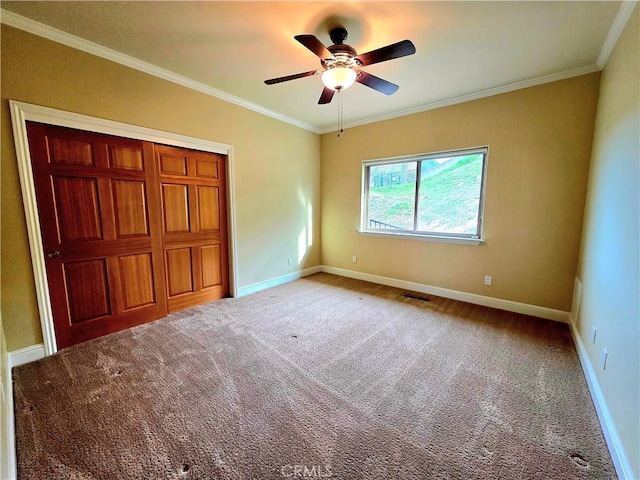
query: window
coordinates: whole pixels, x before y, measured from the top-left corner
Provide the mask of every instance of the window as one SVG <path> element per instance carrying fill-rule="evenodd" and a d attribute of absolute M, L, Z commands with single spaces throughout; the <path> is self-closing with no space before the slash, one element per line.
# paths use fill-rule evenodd
<path fill-rule="evenodd" d="M 481 238 L 486 168 L 488 147 L 419 155 L 400 159 L 388 159 L 363 162 L 362 232 L 396 235 L 416 235 L 430 237 L 477 240 Z"/>

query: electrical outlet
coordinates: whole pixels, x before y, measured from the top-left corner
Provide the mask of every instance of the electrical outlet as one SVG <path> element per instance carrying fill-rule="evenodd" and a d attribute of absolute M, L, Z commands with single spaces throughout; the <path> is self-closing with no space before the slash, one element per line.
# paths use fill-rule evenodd
<path fill-rule="evenodd" d="M 604 348 L 602 354 L 601 358 L 601 362 L 603 370 L 606 370 L 607 361 L 608 357 L 608 351 L 605 349 Z"/>
<path fill-rule="evenodd" d="M 489 286 L 493 285 L 492 284 L 492 277 L 488 275 L 487 274 L 484 278 L 484 285 Z"/>
<path fill-rule="evenodd" d="M 352 263 L 355 263 L 353 264 L 357 263 L 357 256 L 353 255 L 355 256 L 352 256 Z"/>
<path fill-rule="evenodd" d="M 293 260 L 290 256 L 287 260 L 289 266 L 292 265 L 293 265 Z"/>
<path fill-rule="evenodd" d="M 592 344 L 594 344 L 596 343 L 596 339 L 597 331 L 596 327 L 592 327 L 591 334 Z"/>

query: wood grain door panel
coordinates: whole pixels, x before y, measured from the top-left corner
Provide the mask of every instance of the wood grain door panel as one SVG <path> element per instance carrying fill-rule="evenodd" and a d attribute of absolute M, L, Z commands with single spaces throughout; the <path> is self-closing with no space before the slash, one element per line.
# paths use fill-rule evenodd
<path fill-rule="evenodd" d="M 166 234 L 190 232 L 189 195 L 188 189 L 187 185 L 168 184 L 162 184 L 162 198 L 163 204 L 164 230 Z"/>
<path fill-rule="evenodd" d="M 192 261 L 192 248 L 178 248 L 176 249 L 166 249 L 166 262 L 167 288 L 169 299 L 178 295 L 194 292 Z"/>
<path fill-rule="evenodd" d="M 198 203 L 198 207 L 197 211 L 198 217 L 198 223 L 200 232 L 214 232 L 220 230 L 220 213 L 219 188 L 216 186 L 208 186 L 198 185 L 196 188 Z"/>
<path fill-rule="evenodd" d="M 146 200 L 147 196 L 144 181 L 119 180 L 111 180 L 114 208 L 116 219 L 116 233 L 118 238 L 137 236 L 149 236 L 149 229 Z"/>
<path fill-rule="evenodd" d="M 182 154 L 183 152 L 166 152 L 159 152 L 158 162 L 159 162 L 160 173 L 166 175 L 172 175 L 187 176 L 187 158 Z"/>
<path fill-rule="evenodd" d="M 28 122 L 27 126 L 47 271 L 58 349 L 72 344 L 165 316 L 167 312 L 167 302 L 164 287 L 164 263 L 163 259 L 159 183 L 153 143 L 139 141 Z"/>
<path fill-rule="evenodd" d="M 118 257 L 119 265 L 121 296 L 123 302 L 122 311 L 128 311 L 155 303 L 155 288 L 153 274 L 153 268 L 152 255 L 150 252 Z"/>
<path fill-rule="evenodd" d="M 218 159 L 213 158 L 209 159 L 205 158 L 195 158 L 195 176 L 202 178 L 208 178 L 219 179 L 218 163 Z"/>
<path fill-rule="evenodd" d="M 201 246 L 200 249 L 200 254 L 202 282 L 202 288 L 220 287 L 222 284 L 222 275 L 221 268 L 223 263 L 221 258 L 222 254 L 222 249 L 220 244 Z"/>
<path fill-rule="evenodd" d="M 99 206 L 100 202 L 98 196 L 98 178 L 91 178 L 56 176 L 52 176 L 51 187 L 54 191 L 57 235 L 61 243 L 88 240 L 103 240 L 103 232 L 101 214 Z"/>
<path fill-rule="evenodd" d="M 95 166 L 92 143 L 84 141 L 80 141 L 69 139 L 52 137 L 48 139 L 49 155 L 49 159 L 51 163 L 58 164 Z"/>
<path fill-rule="evenodd" d="M 134 149 L 121 146 L 109 145 L 108 150 L 110 167 L 114 169 L 119 169 L 140 171 L 144 171 L 144 163 L 142 151 L 138 149 Z"/>
<path fill-rule="evenodd" d="M 64 276 L 69 312 L 69 320 L 73 324 L 88 320 L 111 315 L 111 305 L 107 275 L 106 258 L 76 262 L 63 263 Z"/>

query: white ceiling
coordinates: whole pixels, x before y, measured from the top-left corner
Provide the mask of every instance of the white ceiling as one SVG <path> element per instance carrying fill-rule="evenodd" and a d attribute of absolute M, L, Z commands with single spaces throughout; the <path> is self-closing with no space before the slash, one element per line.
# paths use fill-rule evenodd
<path fill-rule="evenodd" d="M 348 43 L 362 53 L 405 39 L 413 41 L 417 54 L 363 68 L 368 72 L 400 85 L 399 91 L 390 97 L 358 84 L 343 92 L 345 122 L 348 126 L 424 110 L 438 106 L 598 70 L 608 52 L 611 34 L 620 24 L 618 13 L 624 9 L 621 1 L 443 2 L 420 1 L 272 2 L 151 2 L 28 2 L 2 1 L 2 21 L 133 66 L 140 60 L 140 68 L 316 131 L 332 131 L 336 126 L 338 111 L 337 97 L 328 105 L 317 104 L 323 86 L 318 75 L 270 86 L 263 84 L 265 79 L 321 68 L 317 57 L 292 38 L 295 34 L 312 33 L 329 46 L 328 25 L 337 21 L 349 30 Z M 105 48 L 101 48 L 58 31 L 82 38 Z M 46 28 L 26 19 L 34 20 L 60 31 Z"/>

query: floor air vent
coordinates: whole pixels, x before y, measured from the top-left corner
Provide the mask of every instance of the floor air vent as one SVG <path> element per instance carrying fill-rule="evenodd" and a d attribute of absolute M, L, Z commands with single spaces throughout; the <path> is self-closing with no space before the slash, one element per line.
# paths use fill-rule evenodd
<path fill-rule="evenodd" d="M 401 296 L 408 298 L 420 300 L 428 302 L 429 300 L 430 302 L 430 298 L 425 295 L 415 292 L 406 292 Z"/>

